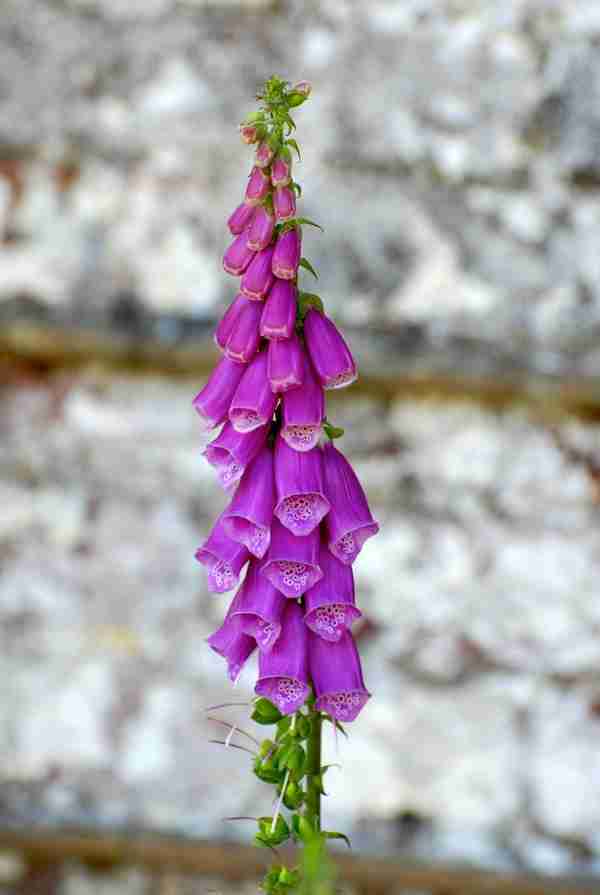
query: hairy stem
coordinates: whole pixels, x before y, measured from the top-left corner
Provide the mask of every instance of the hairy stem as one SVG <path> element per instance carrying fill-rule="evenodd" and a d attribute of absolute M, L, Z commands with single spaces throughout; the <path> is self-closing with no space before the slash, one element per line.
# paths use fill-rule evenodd
<path fill-rule="evenodd" d="M 309 718 L 311 722 L 311 731 L 307 743 L 307 766 L 305 815 L 315 831 L 320 831 L 321 825 L 321 757 L 322 731 L 322 714 L 314 709 L 314 696 L 309 701 Z"/>

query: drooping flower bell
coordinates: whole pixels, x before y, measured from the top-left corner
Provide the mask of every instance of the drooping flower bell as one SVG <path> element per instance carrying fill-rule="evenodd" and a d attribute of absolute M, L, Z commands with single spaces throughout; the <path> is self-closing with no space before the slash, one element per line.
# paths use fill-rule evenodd
<path fill-rule="evenodd" d="M 329 641 L 309 630 L 308 641 L 309 667 L 316 698 L 315 708 L 342 722 L 349 722 L 355 719 L 371 696 L 364 684 L 360 659 L 351 633 L 346 630 L 336 642 Z"/>
<path fill-rule="evenodd" d="M 254 359 L 247 368 L 233 396 L 229 409 L 229 418 L 234 428 L 240 432 L 248 432 L 271 422 L 278 400 L 277 395 L 273 393 L 267 373 L 267 353 L 264 349 Z"/>
<path fill-rule="evenodd" d="M 335 389 L 347 386 L 357 379 L 357 369 L 353 356 L 344 339 L 335 325 L 327 316 L 314 308 L 310 308 L 304 318 L 304 329 L 305 343 L 314 368 L 318 378 L 325 389 Z"/>
<path fill-rule="evenodd" d="M 239 676 L 246 661 L 256 649 L 256 642 L 254 638 L 249 636 L 241 631 L 237 620 L 228 615 L 219 629 L 210 635 L 207 642 L 212 649 L 226 660 L 228 669 L 228 675 L 231 681 L 235 682 Z"/>
<path fill-rule="evenodd" d="M 368 538 L 374 536 L 379 530 L 378 524 L 372 517 L 366 497 L 356 474 L 344 456 L 330 441 L 323 447 L 323 458 L 325 474 L 325 492 L 330 503 L 331 510 L 326 519 L 325 526 L 329 549 L 343 563 L 352 564 Z"/>
<path fill-rule="evenodd" d="M 273 702 L 282 714 L 287 715 L 296 711 L 304 704 L 309 694 L 308 661 L 307 648 L 308 630 L 304 623 L 302 610 L 299 604 L 291 600 L 286 600 L 286 605 L 283 613 L 281 633 L 270 652 L 260 651 L 259 656 L 259 674 L 255 692 Z"/>
<path fill-rule="evenodd" d="M 224 356 L 213 371 L 204 387 L 194 399 L 193 404 L 203 423 L 203 428 L 207 431 L 217 426 L 226 419 L 231 401 L 244 372 L 244 367 Z"/>
<path fill-rule="evenodd" d="M 293 334 L 296 321 L 297 307 L 297 290 L 294 284 L 287 280 L 276 279 L 268 295 L 262 314 L 260 326 L 260 335 L 270 340 L 289 339 Z"/>
<path fill-rule="evenodd" d="M 279 433 L 275 442 L 275 472 L 276 498 L 275 515 L 295 536 L 306 536 L 317 528 L 330 509 L 330 504 L 324 493 L 324 482 L 322 452 L 318 447 L 306 452 L 299 452 L 290 447 Z"/>
<path fill-rule="evenodd" d="M 260 138 L 260 128 L 253 124 L 245 124 L 240 125 L 240 134 L 243 141 L 244 142 L 249 145 L 256 143 Z"/>
<path fill-rule="evenodd" d="M 249 249 L 247 245 L 247 233 L 244 229 L 234 240 L 229 246 L 224 254 L 223 263 L 223 267 L 226 272 L 234 276 L 241 276 L 247 268 L 255 256 L 255 252 Z"/>
<path fill-rule="evenodd" d="M 274 280 L 274 276 L 272 270 L 272 260 L 275 248 L 270 246 L 257 253 L 244 273 L 240 285 L 241 292 L 251 299 L 259 301 L 263 300 L 269 291 Z"/>
<path fill-rule="evenodd" d="M 224 347 L 224 353 L 230 360 L 242 365 L 247 364 L 254 356 L 258 350 L 260 342 L 260 321 L 262 314 L 262 309 L 254 300 L 248 300 L 247 304 L 241 309 L 232 326 Z"/>
<path fill-rule="evenodd" d="M 259 252 L 268 247 L 272 240 L 275 224 L 275 216 L 272 210 L 265 205 L 256 208 L 253 219 L 248 231 L 247 245 L 251 250 Z"/>
<path fill-rule="evenodd" d="M 251 205 L 258 205 L 266 198 L 270 191 L 271 187 L 269 175 L 262 170 L 262 168 L 255 166 L 250 174 L 245 195 L 245 202 Z"/>
<path fill-rule="evenodd" d="M 285 279 L 292 280 L 296 277 L 301 256 L 301 236 L 300 229 L 296 226 L 281 232 L 276 243 L 272 263 L 272 269 L 275 276 L 281 279 Z"/>
<path fill-rule="evenodd" d="M 214 338 L 216 345 L 223 351 L 241 313 L 250 300 L 240 292 L 226 310 L 217 327 Z"/>
<path fill-rule="evenodd" d="M 227 490 L 233 487 L 241 478 L 245 470 L 264 445 L 267 438 L 269 426 L 267 425 L 246 433 L 238 433 L 228 421 L 223 428 L 218 436 L 209 443 L 204 451 L 204 455 L 208 461 L 217 470 L 217 477 L 221 485 Z"/>
<path fill-rule="evenodd" d="M 198 561 L 206 567 L 208 574 L 208 590 L 215 593 L 223 593 L 234 588 L 238 585 L 240 572 L 251 556 L 246 546 L 231 539 L 224 530 L 223 523 L 225 512 L 216 521 L 207 539 L 196 552 L 195 556 Z"/>
<path fill-rule="evenodd" d="M 278 221 L 285 221 L 294 218 L 296 214 L 296 202 L 294 190 L 289 187 L 279 187 L 274 191 L 273 200 L 275 215 Z"/>
<path fill-rule="evenodd" d="M 241 631 L 253 637 L 261 651 L 271 651 L 281 634 L 282 620 L 286 605 L 285 597 L 262 575 L 260 562 L 254 561 L 250 563 L 246 577 L 231 605 L 231 618 L 237 622 Z"/>
<path fill-rule="evenodd" d="M 319 564 L 323 575 L 305 592 L 305 622 L 310 629 L 327 641 L 336 642 L 340 640 L 345 630 L 349 630 L 355 620 L 361 617 L 361 613 L 355 604 L 355 592 L 352 568 L 341 562 L 331 553 L 326 544 L 320 543 Z"/>
<path fill-rule="evenodd" d="M 275 499 L 273 456 L 272 449 L 266 445 L 247 468 L 229 506 L 222 515 L 223 530 L 230 539 L 243 545 L 257 558 L 262 558 L 268 550 L 271 540 L 271 530 Z"/>
<path fill-rule="evenodd" d="M 275 518 L 271 530 L 271 543 L 263 567 L 263 573 L 285 597 L 299 598 L 323 576 L 319 561 L 319 529 L 315 529 L 310 534 L 300 537 L 294 535 Z"/>
<path fill-rule="evenodd" d="M 313 449 L 318 444 L 322 429 L 322 425 L 325 415 L 325 404 L 323 391 L 320 385 L 316 380 L 310 361 L 305 356 L 305 366 L 300 387 L 286 391 L 282 398 L 282 418 L 281 435 L 290 447 L 298 451 L 307 451 Z"/>
<path fill-rule="evenodd" d="M 251 224 L 255 214 L 256 208 L 244 202 L 238 206 L 230 216 L 228 220 L 228 228 L 233 235 L 238 235 L 245 231 Z"/>
<path fill-rule="evenodd" d="M 304 354 L 298 337 L 294 331 L 288 340 L 270 340 L 268 350 L 268 364 L 267 373 L 272 391 L 276 393 L 283 393 L 302 385 L 305 368 Z"/>

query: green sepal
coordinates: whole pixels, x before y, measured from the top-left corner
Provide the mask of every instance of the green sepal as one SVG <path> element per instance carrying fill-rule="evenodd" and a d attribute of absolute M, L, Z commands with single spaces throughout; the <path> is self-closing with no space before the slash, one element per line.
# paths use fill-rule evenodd
<path fill-rule="evenodd" d="M 301 159 L 301 154 L 300 149 L 296 140 L 292 138 L 288 138 L 286 141 L 286 145 L 291 146 L 296 152 L 298 156 L 298 159 Z"/>
<path fill-rule="evenodd" d="M 264 698 L 259 698 L 255 703 L 254 710 L 251 717 L 257 724 L 268 725 L 278 723 L 283 717 L 281 713 L 270 701 Z"/>
<path fill-rule="evenodd" d="M 263 123 L 265 116 L 263 111 L 255 111 L 250 113 L 243 119 L 242 124 L 245 125 L 250 125 L 259 123 Z"/>
<path fill-rule="evenodd" d="M 283 868 L 275 864 L 267 873 L 262 880 L 259 886 L 262 890 L 270 895 L 275 895 L 278 889 L 280 872 Z"/>
<path fill-rule="evenodd" d="M 283 118 L 288 128 L 288 134 L 292 134 L 292 131 L 296 130 L 296 125 L 294 121 L 288 113 L 284 113 Z"/>
<path fill-rule="evenodd" d="M 305 843 L 309 842 L 314 839 L 317 835 L 313 827 L 308 819 L 302 815 L 294 814 L 292 817 L 292 831 L 295 838 Z"/>
<path fill-rule="evenodd" d="M 286 888 L 293 888 L 297 887 L 300 881 L 300 874 L 298 870 L 292 870 L 283 866 L 279 872 L 278 881 L 279 885 Z"/>
<path fill-rule="evenodd" d="M 291 725 L 291 720 L 290 716 L 284 716 L 278 721 L 277 726 L 277 739 L 279 740 L 288 732 Z"/>
<path fill-rule="evenodd" d="M 292 108 L 299 106 L 305 102 L 309 97 L 305 95 L 300 93 L 294 92 L 288 93 L 287 99 L 289 106 Z"/>
<path fill-rule="evenodd" d="M 275 759 L 272 757 L 266 761 L 262 761 L 258 756 L 254 762 L 253 769 L 254 775 L 263 782 L 273 784 L 281 783 L 284 775 L 282 770 L 278 769 Z"/>
<path fill-rule="evenodd" d="M 319 224 L 307 218 L 299 218 L 295 220 L 299 224 L 305 224 L 317 228 L 323 232 L 324 232 L 324 228 Z"/>
<path fill-rule="evenodd" d="M 304 793 L 301 787 L 294 781 L 290 781 L 287 786 L 283 798 L 283 804 L 290 810 L 296 810 L 304 803 Z"/>
<path fill-rule="evenodd" d="M 312 307 L 318 310 L 319 312 L 324 313 L 324 307 L 322 299 L 316 294 L 304 292 L 299 292 L 298 297 L 298 307 L 300 318 L 302 321 L 311 307 Z"/>
<path fill-rule="evenodd" d="M 304 748 L 296 742 L 290 750 L 286 758 L 285 766 L 290 770 L 300 774 L 303 771 L 306 760 L 306 754 Z"/>
<path fill-rule="evenodd" d="M 259 757 L 262 759 L 266 758 L 271 752 L 275 750 L 276 745 L 273 741 L 269 739 L 265 739 L 261 744 L 259 748 Z"/>
<path fill-rule="evenodd" d="M 302 193 L 302 187 L 297 182 L 293 181 L 291 185 L 292 189 L 296 192 L 298 197 L 301 197 Z"/>
<path fill-rule="evenodd" d="M 260 845 L 266 847 L 275 847 L 290 839 L 290 829 L 286 821 L 282 815 L 278 815 L 275 825 L 275 829 L 271 832 L 273 824 L 273 817 L 262 817 L 258 819 L 259 831 L 255 837 L 255 841 Z"/>
<path fill-rule="evenodd" d="M 351 842 L 348 836 L 342 833 L 338 832 L 333 832 L 323 831 L 322 835 L 326 839 L 336 839 L 343 840 L 348 847 L 352 848 Z"/>
<path fill-rule="evenodd" d="M 345 431 L 343 428 L 334 426 L 325 420 L 323 424 L 323 428 L 325 433 L 328 438 L 332 441 L 339 438 L 343 436 Z"/>
<path fill-rule="evenodd" d="M 319 278 L 318 274 L 310 262 L 304 257 L 302 257 L 299 262 L 299 266 L 307 270 L 317 279 Z"/>
<path fill-rule="evenodd" d="M 337 719 L 333 719 L 329 714 L 323 714 L 323 720 L 328 722 L 332 724 L 335 728 L 341 732 L 344 737 L 348 738 L 347 732 L 341 723 Z"/>
<path fill-rule="evenodd" d="M 307 739 L 310 735 L 312 729 L 312 725 L 310 719 L 304 715 L 300 715 L 297 720 L 296 727 L 296 735 L 301 739 Z"/>
<path fill-rule="evenodd" d="M 281 145 L 281 134 L 276 131 L 271 133 L 268 139 L 268 144 L 270 148 L 275 155 L 279 150 Z"/>

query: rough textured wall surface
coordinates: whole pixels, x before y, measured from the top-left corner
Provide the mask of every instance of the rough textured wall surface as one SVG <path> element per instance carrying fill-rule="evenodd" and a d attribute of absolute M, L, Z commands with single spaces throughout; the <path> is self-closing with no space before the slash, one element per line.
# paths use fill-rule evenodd
<path fill-rule="evenodd" d="M 492 357 L 501 352 L 511 369 L 534 367 L 550 376 L 595 377 L 600 373 L 600 112 L 600 7 L 596 0 L 445 0 L 287 2 L 167 0 L 3 0 L 0 26 L 0 297 L 6 307 L 43 310 L 73 320 L 126 318 L 138 308 L 211 320 L 234 291 L 219 265 L 226 213 L 239 201 L 249 157 L 234 130 L 258 82 L 275 71 L 314 81 L 314 97 L 297 115 L 306 151 L 300 173 L 306 214 L 324 223 L 326 236 L 307 234 L 308 255 L 320 266 L 322 294 L 344 322 L 424 332 L 441 353 L 450 337 L 476 339 Z M 330 776 L 340 827 L 352 820 L 359 844 L 375 838 L 387 847 L 561 871 L 600 852 L 599 497 L 600 433 L 591 422 L 544 422 L 517 408 L 496 413 L 474 405 L 356 400 L 338 405 L 336 420 L 351 422 L 346 440 L 385 527 L 358 563 L 359 586 L 369 621 L 362 638 L 373 699 L 349 744 L 338 744 L 345 777 Z M 202 708 L 230 693 L 203 642 L 221 613 L 191 558 L 221 497 L 202 459 L 189 401 L 195 386 L 151 380 L 104 382 L 94 377 L 5 390 L 0 411 L 0 583 L 2 811 L 13 817 L 151 824 L 221 834 L 221 816 L 255 811 L 257 794 L 238 755 L 214 751 Z"/>

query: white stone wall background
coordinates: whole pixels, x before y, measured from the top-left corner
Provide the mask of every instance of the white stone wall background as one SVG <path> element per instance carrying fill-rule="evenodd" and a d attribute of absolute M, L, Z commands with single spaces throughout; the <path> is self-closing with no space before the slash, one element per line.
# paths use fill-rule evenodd
<path fill-rule="evenodd" d="M 373 699 L 345 742 L 328 737 L 327 757 L 343 766 L 329 773 L 326 809 L 330 824 L 353 832 L 357 846 L 510 866 L 516 863 L 554 872 L 593 866 L 600 812 L 597 742 L 600 732 L 597 586 L 599 549 L 597 492 L 583 464 L 573 461 L 539 422 L 524 411 L 493 412 L 477 405 L 402 400 L 387 406 L 373 398 L 337 402 L 334 417 L 349 428 L 344 443 L 366 485 L 384 532 L 364 549 L 356 569 L 360 601 L 369 623 L 360 642 Z M 269 810 L 267 790 L 252 780 L 244 756 L 207 743 L 219 731 L 205 719 L 204 707 L 251 693 L 252 669 L 236 691 L 226 683 L 221 663 L 203 643 L 224 612 L 226 600 L 209 596 L 193 554 L 224 499 L 200 453 L 202 441 L 189 403 L 197 384 L 149 378 L 103 379 L 92 373 L 4 390 L 1 401 L 0 480 L 0 660 L 3 697 L 0 701 L 1 814 L 14 819 L 160 827 L 208 835 L 245 835 L 223 823 L 223 817 Z M 598 429 L 570 419 L 560 426 L 561 441 L 597 457 Z M 401 820 L 414 814 L 422 820 L 416 831 Z"/>

